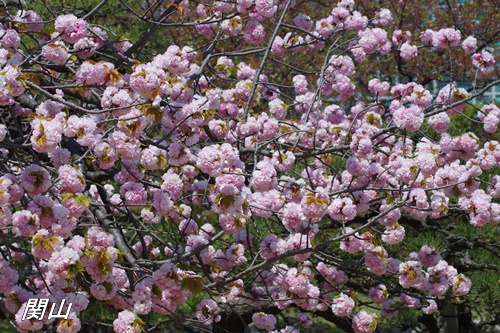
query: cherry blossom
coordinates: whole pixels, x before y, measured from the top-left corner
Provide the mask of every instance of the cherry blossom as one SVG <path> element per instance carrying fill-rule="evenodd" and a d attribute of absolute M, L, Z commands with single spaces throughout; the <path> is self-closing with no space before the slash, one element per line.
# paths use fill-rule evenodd
<path fill-rule="evenodd" d="M 474 296 L 469 256 L 451 259 L 447 241 L 414 244 L 409 238 L 425 229 L 439 236 L 459 231 L 458 223 L 469 223 L 471 229 L 500 224 L 500 177 L 493 173 L 500 164 L 500 145 L 495 138 L 500 122 L 500 110 L 491 100 L 477 107 L 476 98 L 488 98 L 482 88 L 497 85 L 495 51 L 482 35 L 462 37 L 467 29 L 435 25 L 421 32 L 394 18 L 404 14 L 382 8 L 365 12 L 361 2 L 342 0 L 324 9 L 312 10 L 308 2 L 265 0 L 216 1 L 204 4 L 181 0 L 134 10 L 150 29 L 127 41 L 90 11 L 54 13 L 52 18 L 43 18 L 33 10 L 8 11 L 0 32 L 0 225 L 5 243 L 0 247 L 0 289 L 5 305 L 5 315 L 23 332 L 52 329 L 60 333 L 76 333 L 86 325 L 88 305 L 108 307 L 115 316 L 106 322 L 116 333 L 154 330 L 148 315 L 177 318 L 184 324 L 219 330 L 241 309 L 241 328 L 293 333 L 313 327 L 317 314 L 351 323 L 353 332 L 375 332 L 380 319 L 372 311 L 389 320 L 406 307 L 434 316 L 441 303 L 462 303 Z M 21 320 L 29 299 L 49 298 L 51 302 L 72 301 L 73 307 L 66 320 Z M 443 80 L 435 91 L 420 67 L 434 60 Z M 276 313 L 286 314 L 295 307 L 299 309 L 294 326 L 278 323 Z M 149 39 L 171 30 L 177 42 L 158 46 Z M 473 124 L 468 128 L 456 128 L 462 118 Z M 402 76 L 394 78 L 385 67 L 394 67 Z M 472 250 L 476 240 L 466 243 Z"/>

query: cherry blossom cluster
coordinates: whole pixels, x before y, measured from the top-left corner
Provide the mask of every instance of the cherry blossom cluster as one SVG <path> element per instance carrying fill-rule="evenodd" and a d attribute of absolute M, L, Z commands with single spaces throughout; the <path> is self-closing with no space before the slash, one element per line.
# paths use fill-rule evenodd
<path fill-rule="evenodd" d="M 22 333 L 55 326 L 58 333 L 78 333 L 81 315 L 91 302 L 107 306 L 118 314 L 111 324 L 116 333 L 144 331 L 149 313 L 171 316 L 194 295 L 203 294 L 192 313 L 202 325 L 212 326 L 224 320 L 226 306 L 250 304 L 254 310 L 248 323 L 268 332 L 295 332 L 312 327 L 315 313 L 327 311 L 350 320 L 355 333 L 374 332 L 379 322 L 397 316 L 396 303 L 431 315 L 443 299 L 463 299 L 471 290 L 471 280 L 445 260 L 436 246 L 395 250 L 404 239 L 411 221 L 422 222 L 447 218 L 450 211 L 460 211 L 473 227 L 500 223 L 500 177 L 486 171 L 500 166 L 500 142 L 467 130 L 455 137 L 448 133 L 453 119 L 465 116 L 465 109 L 475 95 L 452 81 L 435 94 L 420 82 L 393 82 L 380 78 L 366 79 L 367 95 L 361 94 L 356 77 L 362 63 L 392 54 L 407 62 L 419 57 L 419 50 L 464 52 L 479 77 L 497 70 L 493 53 L 479 47 L 477 39 L 453 28 L 416 32 L 394 29 L 390 11 L 382 8 L 370 18 L 357 11 L 353 0 L 341 0 L 326 16 L 318 19 L 293 11 L 295 0 L 260 0 L 216 1 L 211 4 L 191 4 L 186 0 L 168 6 L 196 20 L 196 34 L 221 44 L 220 38 L 235 38 L 250 49 L 263 47 L 255 61 L 251 52 L 236 58 L 230 52 L 199 52 L 194 46 L 174 45 L 142 62 L 130 56 L 131 42 L 113 39 L 110 32 L 72 14 L 64 14 L 50 24 L 33 11 L 20 11 L 1 27 L 0 52 L 0 110 L 3 119 L 0 125 L 0 223 L 3 241 L 0 262 L 0 289 L 8 312 Z M 48 298 L 53 302 L 72 301 L 70 320 L 21 320 L 29 298 Z M 327 54 L 315 74 L 297 70 L 288 78 L 280 78 L 265 65 L 269 59 L 288 61 L 291 56 L 323 52 Z M 500 109 L 492 102 L 474 110 L 481 128 L 490 135 L 498 132 Z M 296 326 L 279 327 L 276 317 L 264 308 L 300 308 Z M 37 35 L 39 47 L 31 53 L 21 41 Z M 367 310 L 365 298 L 380 315 Z M 113 53 L 113 57 L 103 57 L 101 51 Z"/>

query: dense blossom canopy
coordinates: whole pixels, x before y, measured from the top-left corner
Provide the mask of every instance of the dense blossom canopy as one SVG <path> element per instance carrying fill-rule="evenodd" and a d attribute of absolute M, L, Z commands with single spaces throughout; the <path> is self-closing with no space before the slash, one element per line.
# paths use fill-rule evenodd
<path fill-rule="evenodd" d="M 500 165 L 500 144 L 489 136 L 498 132 L 500 110 L 491 100 L 479 107 L 472 102 L 484 89 L 500 82 L 489 79 L 496 66 L 493 50 L 487 49 L 473 36 L 464 36 L 457 27 L 411 31 L 398 29 L 390 10 L 381 7 L 372 18 L 357 10 L 354 0 L 342 0 L 316 18 L 292 0 L 258 0 L 212 1 L 204 5 L 176 0 L 157 7 L 151 32 L 179 18 L 178 26 L 195 24 L 196 39 L 205 38 L 211 42 L 198 45 L 170 45 L 156 55 L 139 56 L 138 50 L 150 37 L 147 32 L 137 41 L 117 40 L 113 32 L 74 14 L 62 14 L 49 22 L 30 9 L 4 16 L 0 42 L 0 223 L 1 229 L 0 286 L 5 312 L 23 333 L 53 326 L 59 333 L 79 332 L 82 315 L 91 304 L 105 305 L 115 314 L 111 325 L 116 333 L 149 331 L 159 324 L 149 321 L 153 312 L 174 319 L 186 302 L 192 305 L 191 319 L 215 330 L 239 312 L 243 324 L 274 332 L 308 331 L 319 314 L 345 329 L 359 333 L 374 332 L 382 319 L 390 320 L 403 308 L 417 309 L 430 317 L 444 302 L 465 302 L 472 280 L 443 257 L 435 245 L 426 244 L 412 249 L 402 245 L 410 225 L 444 220 L 454 211 L 476 227 L 500 223 L 500 177 L 490 172 Z M 421 82 L 374 77 L 357 79 L 364 66 L 393 56 L 404 62 L 418 59 L 424 51 L 437 53 L 451 61 L 446 85 L 436 92 Z M 51 302 L 73 302 L 69 319 L 22 319 L 29 298 L 49 298 Z M 452 52 L 458 52 L 469 61 L 472 89 L 467 90 L 453 79 Z M 479 133 L 465 128 L 458 136 L 448 133 L 453 119 L 465 116 L 466 107 L 474 108 L 474 121 L 482 125 Z M 278 321 L 278 311 L 299 308 L 295 326 Z M 320 62 L 297 68 L 293 57 L 322 57 Z M 223 44 L 232 38 L 238 41 L 237 47 Z M 273 64 L 287 68 L 282 74 Z"/>

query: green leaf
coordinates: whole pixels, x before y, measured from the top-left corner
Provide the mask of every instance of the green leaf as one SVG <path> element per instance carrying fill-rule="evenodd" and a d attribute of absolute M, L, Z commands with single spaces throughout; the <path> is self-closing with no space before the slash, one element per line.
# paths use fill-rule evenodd
<path fill-rule="evenodd" d="M 162 297 L 162 293 L 159 287 L 155 284 L 153 284 L 152 289 L 153 294 L 157 296 L 160 300 Z"/>
<path fill-rule="evenodd" d="M 203 280 L 201 277 L 197 276 L 188 276 L 184 278 L 183 278 L 181 282 L 181 288 L 189 290 L 193 295 L 195 295 L 201 293 L 203 289 Z"/>
<path fill-rule="evenodd" d="M 68 268 L 68 275 L 71 276 L 75 276 L 79 273 L 83 272 L 83 266 L 80 261 L 78 261 L 74 264 L 70 264 Z"/>
<path fill-rule="evenodd" d="M 215 200 L 217 204 L 227 209 L 235 202 L 235 200 L 234 196 L 230 195 L 225 195 L 221 193 L 220 193 L 216 196 Z"/>
<path fill-rule="evenodd" d="M 90 205 L 90 201 L 85 195 L 81 194 L 75 197 L 75 201 L 79 204 L 84 206 L 88 208 Z"/>

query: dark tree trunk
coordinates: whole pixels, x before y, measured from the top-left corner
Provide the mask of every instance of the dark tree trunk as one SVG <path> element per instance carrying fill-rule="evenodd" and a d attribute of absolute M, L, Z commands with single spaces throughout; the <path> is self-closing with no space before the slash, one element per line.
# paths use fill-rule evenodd
<path fill-rule="evenodd" d="M 421 323 L 426 326 L 430 333 L 438 333 L 439 331 L 439 327 L 436 318 L 432 315 L 423 314 L 423 315 L 418 318 Z"/>
<path fill-rule="evenodd" d="M 473 323 L 470 308 L 466 303 L 459 304 L 447 303 L 442 303 L 440 311 L 441 311 L 442 330 L 443 333 L 478 333 L 479 331 L 476 325 Z"/>
<path fill-rule="evenodd" d="M 459 332 L 458 309 L 458 305 L 454 304 L 446 302 L 447 303 L 443 303 L 441 311 L 442 321 L 443 324 L 442 329 L 442 333 L 457 333 Z"/>

